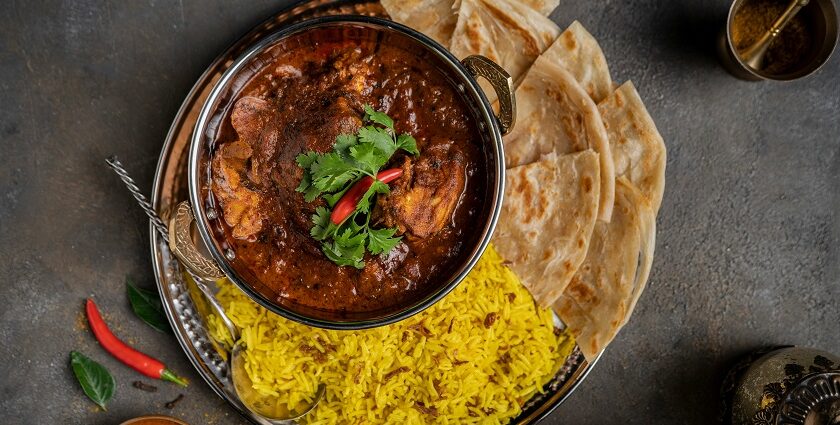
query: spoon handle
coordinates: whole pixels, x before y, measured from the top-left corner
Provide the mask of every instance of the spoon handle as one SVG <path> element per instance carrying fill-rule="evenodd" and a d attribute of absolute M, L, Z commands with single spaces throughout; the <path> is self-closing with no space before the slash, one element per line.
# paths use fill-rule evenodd
<path fill-rule="evenodd" d="M 120 178 L 141 208 L 149 218 L 151 222 L 165 242 L 169 243 L 168 230 L 166 225 L 160 218 L 148 200 L 136 184 L 133 178 L 129 176 L 127 171 L 114 154 L 105 160 L 108 165 Z"/>
<path fill-rule="evenodd" d="M 794 16 L 798 13 L 800 9 L 808 4 L 810 0 L 799 0 L 791 3 L 785 11 L 774 23 L 768 31 L 768 34 L 773 38 L 777 37 Z"/>
<path fill-rule="evenodd" d="M 762 37 L 741 53 L 742 60 L 752 67 L 759 69 L 765 52 L 774 39 L 779 35 L 789 22 L 793 19 L 800 9 L 808 4 L 810 0 L 793 0 L 782 14 L 762 36 Z"/>
<path fill-rule="evenodd" d="M 162 239 L 169 245 L 169 236 L 168 227 L 161 219 L 149 201 L 136 184 L 134 180 L 128 173 L 120 161 L 115 156 L 111 156 L 106 159 L 106 163 L 120 178 L 141 208 L 146 214 Z M 184 267 L 212 309 L 222 321 L 229 333 L 234 343 L 239 339 L 239 334 L 238 330 L 232 321 L 226 314 L 223 307 L 204 280 L 195 275 L 188 267 Z"/>

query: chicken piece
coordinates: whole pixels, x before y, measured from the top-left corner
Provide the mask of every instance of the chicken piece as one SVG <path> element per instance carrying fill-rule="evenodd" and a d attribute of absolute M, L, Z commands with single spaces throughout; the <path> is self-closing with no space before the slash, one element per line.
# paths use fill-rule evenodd
<path fill-rule="evenodd" d="M 222 208 L 225 221 L 232 229 L 233 237 L 239 239 L 248 239 L 260 231 L 262 227 L 262 217 L 259 206 L 261 199 L 260 195 L 255 191 L 250 189 L 243 184 L 242 174 L 245 168 L 245 159 L 238 157 L 251 150 L 243 141 L 237 141 L 223 145 L 219 153 L 213 160 L 213 175 L 215 190 L 214 191 Z"/>
<path fill-rule="evenodd" d="M 246 96 L 237 101 L 231 113 L 231 124 L 238 135 L 239 139 L 249 144 L 256 142 L 260 137 L 262 131 L 270 117 L 270 104 L 265 100 L 256 97 Z"/>
<path fill-rule="evenodd" d="M 444 228 L 451 220 L 453 212 L 464 189 L 466 178 L 465 161 L 462 153 L 445 145 L 438 144 L 432 148 L 422 151 L 419 159 L 415 161 L 406 158 L 402 166 L 404 174 L 392 183 L 391 194 L 378 198 L 376 215 L 381 223 L 388 227 L 397 227 L 399 234 L 408 233 L 419 238 L 429 237 Z"/>
<path fill-rule="evenodd" d="M 231 122 L 239 138 L 235 141 L 223 144 L 213 159 L 213 176 L 216 194 L 226 222 L 232 229 L 232 237 L 239 239 L 249 239 L 261 230 L 263 218 L 259 207 L 261 198 L 258 192 L 248 187 L 249 174 L 247 164 L 254 155 L 254 147 L 258 142 L 264 127 L 269 118 L 269 103 L 256 97 L 245 97 L 236 102 L 231 115 Z"/>

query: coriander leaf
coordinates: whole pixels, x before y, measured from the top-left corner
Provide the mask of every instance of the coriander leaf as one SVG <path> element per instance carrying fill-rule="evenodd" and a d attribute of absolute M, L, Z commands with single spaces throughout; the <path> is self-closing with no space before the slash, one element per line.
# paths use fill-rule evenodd
<path fill-rule="evenodd" d="M 386 194 L 390 193 L 390 187 L 385 183 L 379 180 L 375 180 L 362 197 L 356 207 L 358 211 L 365 214 L 370 211 L 371 203 L 371 198 L 376 194 Z"/>
<path fill-rule="evenodd" d="M 397 139 L 397 145 L 398 149 L 402 149 L 409 153 L 415 155 L 419 155 L 419 151 L 416 144 L 416 140 L 411 135 L 405 134 L 400 134 Z"/>
<path fill-rule="evenodd" d="M 399 148 L 410 154 L 419 155 L 416 140 L 408 134 L 395 135 L 393 120 L 385 113 L 376 111 L 369 105 L 365 105 L 364 123 L 370 124 L 359 129 L 356 135 L 344 134 L 337 136 L 331 152 L 325 153 L 308 152 L 297 157 L 296 161 L 303 170 L 303 175 L 296 191 L 304 193 L 304 198 L 308 203 L 322 196 L 329 208 L 318 207 L 312 217 L 313 226 L 310 230 L 312 237 L 321 242 L 321 248 L 326 257 L 339 265 L 363 268 L 365 252 L 380 254 L 388 251 L 398 244 L 402 237 L 394 237 L 396 229 L 370 229 L 370 211 L 376 195 L 391 193 L 388 185 L 376 179 L 362 195 L 350 216 L 338 225 L 331 222 L 332 209 L 363 176 L 375 176 Z"/>
<path fill-rule="evenodd" d="M 312 187 L 312 177 L 309 169 L 314 162 L 321 156 L 315 152 L 308 152 L 308 153 L 297 155 L 296 160 L 297 164 L 304 169 L 303 177 L 299 185 L 296 189 L 296 191 L 305 193 Z M 307 200 L 307 202 L 311 202 L 311 200 Z"/>
<path fill-rule="evenodd" d="M 317 152 L 311 151 L 306 153 L 299 154 L 296 158 L 296 162 L 301 168 L 307 169 L 321 156 Z"/>
<path fill-rule="evenodd" d="M 332 261 L 341 266 L 352 266 L 359 269 L 364 268 L 364 261 L 363 261 L 365 246 L 362 244 L 355 246 L 344 246 L 335 241 L 331 243 L 324 243 L 322 246 L 322 250 L 327 257 Z"/>
<path fill-rule="evenodd" d="M 380 254 L 388 252 L 399 244 L 402 238 L 400 237 L 393 237 L 397 230 L 396 228 L 385 228 L 381 229 L 368 229 L 368 250 L 373 254 Z"/>
<path fill-rule="evenodd" d="M 162 304 L 158 292 L 136 287 L 131 280 L 126 278 L 126 287 L 128 296 L 132 309 L 137 316 L 147 324 L 159 332 L 168 333 L 172 333 L 171 327 L 165 317 Z"/>
<path fill-rule="evenodd" d="M 371 175 L 375 175 L 382 166 L 388 161 L 389 157 L 385 155 L 377 148 L 374 145 L 367 143 L 354 146 L 350 148 L 350 156 L 357 161 L 360 168 L 361 168 Z"/>
<path fill-rule="evenodd" d="M 350 134 L 341 134 L 336 137 L 336 141 L 333 148 L 339 155 L 343 157 L 347 157 L 349 153 L 349 148 L 357 144 L 357 136 Z"/>
<path fill-rule="evenodd" d="M 82 354 L 75 351 L 71 351 L 70 356 L 72 369 L 74 374 L 86 395 L 95 403 L 105 410 L 107 402 L 112 398 L 115 386 L 115 380 L 105 367 Z"/>
<path fill-rule="evenodd" d="M 393 129 L 394 124 L 392 119 L 386 114 L 382 112 L 375 111 L 371 106 L 366 104 L 364 108 L 366 114 L 365 116 L 365 120 L 380 124 L 388 128 Z"/>
<path fill-rule="evenodd" d="M 321 193 L 321 191 L 317 188 L 313 186 L 311 186 L 304 191 L 304 198 L 306 202 L 311 202 L 315 200 Z"/>
<path fill-rule="evenodd" d="M 385 130 L 380 128 L 376 128 L 372 126 L 361 127 L 359 131 L 359 141 L 362 143 L 369 143 L 373 145 L 382 152 L 382 155 L 388 158 L 395 152 L 397 148 L 392 136 Z"/>
<path fill-rule="evenodd" d="M 336 229 L 335 225 L 330 221 L 330 211 L 322 206 L 317 208 L 316 207 L 316 212 L 312 217 L 313 222 L 315 225 L 310 232 L 312 237 L 320 241 L 325 240 L 333 234 Z"/>
<path fill-rule="evenodd" d="M 355 214 L 341 226 L 341 229 L 333 235 L 333 242 L 324 244 L 322 249 L 328 258 L 340 265 L 346 265 L 353 266 L 357 268 L 363 268 L 364 264 L 363 259 L 365 251 L 365 242 L 367 235 L 355 221 Z"/>
<path fill-rule="evenodd" d="M 311 175 L 310 175 L 308 171 L 304 171 L 301 181 L 299 185 L 295 190 L 298 192 L 305 192 L 312 187 Z M 308 201 L 306 202 L 310 202 L 312 201 Z"/>
<path fill-rule="evenodd" d="M 338 192 L 331 194 L 327 194 L 323 196 L 323 197 L 331 208 L 335 206 L 335 205 L 341 198 L 353 185 L 347 185 L 345 188 Z"/>
<path fill-rule="evenodd" d="M 336 153 L 333 152 L 322 155 L 311 167 L 312 179 L 312 184 L 322 192 L 333 192 L 341 189 L 349 182 L 359 177 L 361 171 L 353 165 L 347 162 Z"/>
<path fill-rule="evenodd" d="M 359 232 L 358 226 L 354 226 L 356 223 L 351 223 L 350 225 L 334 237 L 335 242 L 346 248 L 354 248 L 360 245 L 363 247 L 366 236 L 364 232 Z"/>

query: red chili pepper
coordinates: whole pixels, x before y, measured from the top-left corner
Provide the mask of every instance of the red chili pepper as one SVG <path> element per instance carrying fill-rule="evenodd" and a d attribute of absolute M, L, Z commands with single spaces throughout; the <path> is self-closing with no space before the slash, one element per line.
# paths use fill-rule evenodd
<path fill-rule="evenodd" d="M 160 379 L 172 382 L 186 388 L 187 382 L 165 367 L 163 363 L 129 346 L 116 337 L 108 327 L 101 316 L 96 304 L 91 299 L 87 299 L 86 306 L 86 312 L 90 326 L 96 338 L 104 349 L 120 361 L 147 376 L 156 379 Z"/>
<path fill-rule="evenodd" d="M 358 203 L 373 183 L 373 179 L 369 176 L 365 176 L 353 185 L 340 199 L 336 204 L 331 214 L 331 220 L 334 224 L 339 225 L 348 217 L 349 217 L 356 208 Z M 394 168 L 377 173 L 377 180 L 381 181 L 386 184 L 401 176 L 403 172 L 401 168 Z"/>

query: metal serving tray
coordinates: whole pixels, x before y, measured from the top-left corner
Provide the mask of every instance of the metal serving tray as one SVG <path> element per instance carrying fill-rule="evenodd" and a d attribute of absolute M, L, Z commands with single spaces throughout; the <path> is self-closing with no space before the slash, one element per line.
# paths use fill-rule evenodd
<path fill-rule="evenodd" d="M 169 130 L 160 155 L 155 175 L 151 203 L 165 221 L 170 210 L 181 201 L 188 199 L 187 180 L 187 157 L 190 138 L 200 109 L 211 88 L 236 57 L 250 45 L 268 33 L 282 26 L 317 16 L 349 14 L 388 17 L 378 2 L 351 0 L 316 0 L 298 4 L 280 12 L 256 27 L 236 42 L 215 60 L 200 77 L 184 101 Z M 179 343 L 196 370 L 211 388 L 251 422 L 258 424 L 265 423 L 250 414 L 241 403 L 233 390 L 224 351 L 217 348 L 206 329 L 206 317 L 209 311 L 193 284 L 185 279 L 179 264 L 153 226 L 150 225 L 151 251 L 156 280 L 167 316 Z M 533 424 L 546 417 L 565 400 L 585 378 L 595 362 L 587 362 L 576 348 L 558 373 L 546 387 L 545 393 L 536 395 L 523 406 L 523 412 L 510 422 L 514 424 Z"/>

